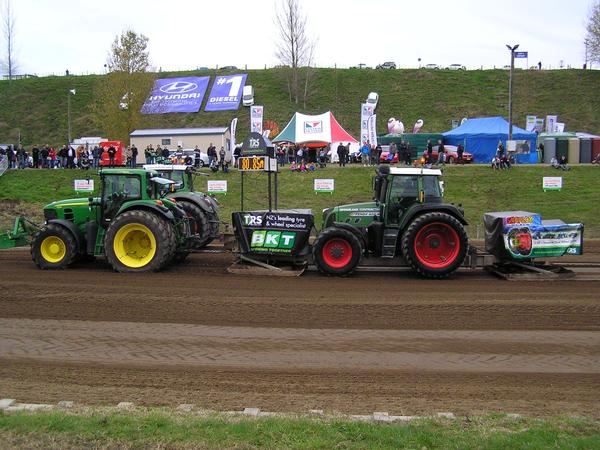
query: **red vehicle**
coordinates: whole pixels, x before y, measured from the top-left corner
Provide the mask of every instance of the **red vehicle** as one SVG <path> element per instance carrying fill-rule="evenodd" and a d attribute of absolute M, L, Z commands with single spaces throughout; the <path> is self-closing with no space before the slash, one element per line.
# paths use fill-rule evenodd
<path fill-rule="evenodd" d="M 116 150 L 115 157 L 115 166 L 123 166 L 126 164 L 125 151 L 125 145 L 120 141 L 107 141 L 99 143 L 103 150 L 102 157 L 100 161 L 100 165 L 105 167 L 109 167 L 109 156 L 107 151 L 110 146 L 114 146 Z"/>
<path fill-rule="evenodd" d="M 380 162 L 383 163 L 395 164 L 398 163 L 398 152 L 394 155 L 393 159 L 389 159 L 390 156 L 389 151 L 383 151 L 380 156 Z"/>
<path fill-rule="evenodd" d="M 457 147 L 452 145 L 444 145 L 446 153 L 446 164 L 453 164 L 457 162 L 458 158 Z M 474 160 L 473 155 L 467 152 L 463 152 L 463 163 L 472 163 Z M 437 162 L 438 156 L 438 145 L 434 145 L 432 154 L 433 162 Z M 422 154 L 422 156 L 426 156 L 426 149 Z"/>

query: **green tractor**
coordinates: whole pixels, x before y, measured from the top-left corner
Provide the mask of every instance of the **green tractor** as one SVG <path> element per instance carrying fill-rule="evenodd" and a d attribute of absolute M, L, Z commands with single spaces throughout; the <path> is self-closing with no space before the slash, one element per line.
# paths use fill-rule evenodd
<path fill-rule="evenodd" d="M 323 226 L 313 245 L 313 259 L 320 272 L 331 275 L 347 275 L 353 272 L 364 257 L 399 258 L 421 275 L 431 278 L 447 277 L 462 265 L 468 250 L 468 240 L 464 227 L 467 223 L 462 209 L 452 204 L 444 203 L 440 181 L 441 171 L 437 169 L 403 168 L 391 168 L 387 165 L 378 166 L 373 182 L 374 200 L 370 202 L 337 206 L 323 211 Z"/>
<path fill-rule="evenodd" d="M 104 256 L 116 272 L 139 272 L 160 270 L 168 264 L 186 257 L 195 238 L 191 232 L 186 212 L 166 195 L 175 189 L 175 182 L 161 177 L 155 172 L 139 169 L 108 169 L 100 172 L 101 194 L 98 198 L 82 198 L 62 200 L 51 203 L 44 208 L 45 224 L 34 237 L 31 244 L 31 256 L 36 265 L 43 269 L 61 269 L 82 258 Z"/>
<path fill-rule="evenodd" d="M 192 166 L 183 165 L 152 164 L 143 166 L 145 169 L 158 172 L 160 176 L 175 181 L 175 192 L 171 192 L 166 197 L 175 199 L 177 203 L 186 213 L 190 221 L 190 226 L 193 234 L 195 234 L 199 237 L 193 243 L 193 249 L 200 249 L 205 247 L 216 238 L 219 236 L 219 228 L 220 222 L 218 214 L 218 210 L 219 206 L 217 200 L 206 194 L 198 191 L 194 191 L 194 175 L 199 174 L 206 175 L 200 172 L 196 172 Z"/>

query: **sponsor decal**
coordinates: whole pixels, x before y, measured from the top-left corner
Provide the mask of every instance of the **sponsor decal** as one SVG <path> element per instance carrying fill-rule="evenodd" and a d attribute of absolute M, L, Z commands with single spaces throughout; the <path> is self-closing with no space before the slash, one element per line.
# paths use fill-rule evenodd
<path fill-rule="evenodd" d="M 323 129 L 322 121 L 305 121 L 304 124 L 304 132 L 307 134 L 313 134 L 320 133 L 324 130 Z"/>
<path fill-rule="evenodd" d="M 296 233 L 292 232 L 265 230 L 257 230 L 252 232 L 251 242 L 251 246 L 255 251 L 257 248 L 272 249 L 276 249 L 291 250 L 294 245 L 296 237 Z"/>
<path fill-rule="evenodd" d="M 210 77 L 180 77 L 178 78 L 169 78 L 156 80 L 152 91 L 146 100 L 140 111 L 144 114 L 158 114 L 180 112 L 198 112 L 206 91 Z"/>
<path fill-rule="evenodd" d="M 216 77 L 205 107 L 205 111 L 238 110 L 241 99 L 241 94 L 246 80 L 247 74 L 237 74 L 233 75 Z"/>

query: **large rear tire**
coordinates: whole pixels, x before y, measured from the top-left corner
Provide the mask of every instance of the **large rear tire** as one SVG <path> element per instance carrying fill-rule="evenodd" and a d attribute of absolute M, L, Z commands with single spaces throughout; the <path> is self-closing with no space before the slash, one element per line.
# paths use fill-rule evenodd
<path fill-rule="evenodd" d="M 462 224 L 454 217 L 446 213 L 440 212 L 434 212 L 418 216 L 408 227 L 402 237 L 402 253 L 407 263 L 418 273 L 429 278 L 442 278 L 448 276 L 459 268 L 463 262 L 467 253 L 468 241 L 467 235 Z"/>
<path fill-rule="evenodd" d="M 362 255 L 362 246 L 359 239 L 351 232 L 342 228 L 330 227 L 322 231 L 317 237 L 313 246 L 313 259 L 317 267 L 320 272 L 328 275 L 345 276 L 349 275 L 355 270 L 359 263 Z"/>
<path fill-rule="evenodd" d="M 142 210 L 135 210 L 125 212 L 116 217 L 108 229 L 105 239 L 105 252 L 108 261 L 115 271 L 122 272 L 137 272 L 156 271 L 161 269 L 174 257 L 176 246 L 176 238 L 172 225 L 165 219 L 151 212 Z"/>
<path fill-rule="evenodd" d="M 209 222 L 206 214 L 202 209 L 192 202 L 186 201 L 178 200 L 177 205 L 183 209 L 190 220 L 190 230 L 193 235 L 198 235 L 199 239 L 193 243 L 193 249 L 199 249 L 204 247 L 212 240 L 211 237 Z"/>
<path fill-rule="evenodd" d="M 40 269 L 64 269 L 74 261 L 78 254 L 77 243 L 74 236 L 65 227 L 51 223 L 46 226 L 37 233 L 34 238 L 31 245 L 31 255 L 34 262 Z"/>

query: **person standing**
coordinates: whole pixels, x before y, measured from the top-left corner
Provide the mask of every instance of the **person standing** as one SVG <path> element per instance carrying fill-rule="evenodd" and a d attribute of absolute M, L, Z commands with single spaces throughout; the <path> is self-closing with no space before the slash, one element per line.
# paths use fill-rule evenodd
<path fill-rule="evenodd" d="M 464 148 L 460 142 L 457 147 L 457 164 L 463 164 L 463 160 Z"/>
<path fill-rule="evenodd" d="M 438 165 L 445 165 L 445 148 L 441 140 L 438 140 L 438 157 L 437 161 Z"/>
<path fill-rule="evenodd" d="M 378 151 L 376 146 L 374 145 L 376 144 L 372 144 L 370 147 L 369 160 L 369 165 L 373 166 L 376 165 L 377 165 L 377 157 Z"/>
<path fill-rule="evenodd" d="M 33 163 L 34 168 L 39 168 L 40 164 L 39 156 L 40 152 L 39 148 L 38 147 L 34 145 L 32 149 L 32 153 Z"/>
<path fill-rule="evenodd" d="M 126 167 L 132 167 L 132 151 L 130 146 L 127 146 L 125 152 L 126 163 Z"/>
<path fill-rule="evenodd" d="M 208 150 L 207 148 L 208 162 L 209 166 L 213 165 L 213 163 L 216 163 L 217 159 L 216 147 L 214 146 L 212 142 L 209 145 Z"/>
<path fill-rule="evenodd" d="M 369 164 L 369 156 L 370 148 L 369 141 L 365 141 L 367 142 L 364 142 L 360 150 L 362 163 L 363 163 L 363 167 Z"/>
<path fill-rule="evenodd" d="M 52 147 L 51 147 L 49 152 L 50 164 L 50 168 L 53 169 L 57 167 L 57 155 L 56 150 Z"/>
<path fill-rule="evenodd" d="M 131 147 L 131 151 L 132 155 L 131 158 L 132 158 L 131 165 L 132 168 L 135 168 L 137 164 L 137 160 L 138 150 L 134 143 Z"/>
<path fill-rule="evenodd" d="M 115 163 L 116 147 L 115 149 L 114 145 L 110 145 L 107 151 L 108 152 L 109 160 L 109 166 L 110 168 L 114 168 L 115 167 Z"/>
<path fill-rule="evenodd" d="M 50 168 L 49 165 L 49 148 L 46 144 L 42 149 L 40 153 L 41 157 L 42 168 Z M 35 165 L 35 160 L 34 162 L 34 167 Z"/>
<path fill-rule="evenodd" d="M 22 145 L 18 145 L 17 150 L 17 157 L 18 165 L 19 169 L 25 169 L 26 167 L 25 154 L 25 150 L 23 146 Z"/>
<path fill-rule="evenodd" d="M 391 162 L 393 162 L 395 158 L 398 151 L 397 146 L 395 142 L 392 142 L 389 147 L 389 155 L 388 160 Z"/>
<path fill-rule="evenodd" d="M 337 148 L 337 153 L 339 161 L 338 160 L 339 167 L 345 167 L 346 161 L 346 147 L 340 142 Z"/>
<path fill-rule="evenodd" d="M 433 156 L 433 147 L 430 140 L 428 138 L 426 150 L 427 155 L 426 159 L 427 159 L 426 163 L 428 164 L 432 164 Z"/>
<path fill-rule="evenodd" d="M 146 164 L 153 164 L 154 162 L 154 150 L 151 143 L 145 148 L 144 152 L 145 160 L 146 160 Z"/>

